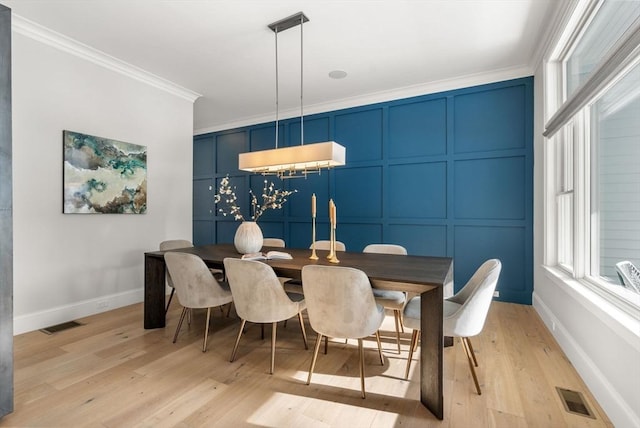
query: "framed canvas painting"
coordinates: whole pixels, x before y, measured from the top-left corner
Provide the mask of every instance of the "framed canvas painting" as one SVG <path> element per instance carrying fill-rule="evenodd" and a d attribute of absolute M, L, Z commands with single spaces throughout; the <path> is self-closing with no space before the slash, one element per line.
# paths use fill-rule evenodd
<path fill-rule="evenodd" d="M 64 166 L 63 190 L 64 194 L 63 213 L 141 214 L 146 212 L 147 202 L 147 153 L 146 146 L 136 145 L 111 139 L 63 130 Z"/>

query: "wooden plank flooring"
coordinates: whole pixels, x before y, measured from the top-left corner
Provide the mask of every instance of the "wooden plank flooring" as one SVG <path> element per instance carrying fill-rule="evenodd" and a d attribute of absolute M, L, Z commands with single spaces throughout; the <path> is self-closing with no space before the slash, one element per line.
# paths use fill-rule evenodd
<path fill-rule="evenodd" d="M 531 306 L 493 302 L 483 333 L 472 340 L 480 364 L 477 371 L 483 394 L 476 395 L 464 352 L 457 339 L 454 347 L 445 348 L 445 419 L 439 422 L 419 402 L 419 362 L 415 353 L 409 381 L 403 379 L 411 330 L 403 334 L 402 355 L 396 351 L 393 315 L 388 315 L 382 329 L 385 364 L 380 366 L 373 338 L 364 343 L 367 348 L 365 360 L 367 399 L 360 399 L 357 341 L 331 340 L 328 355 L 320 353 L 310 387 L 305 384 L 316 336 L 307 323 L 311 349 L 304 351 L 298 323 L 293 318 L 285 328 L 279 324 L 275 373 L 269 376 L 270 328 L 265 328 L 265 340 L 260 340 L 260 327 L 251 324 L 241 340 L 236 361 L 229 363 L 229 357 L 240 323 L 233 313 L 228 319 L 218 310 L 212 319 L 207 353 L 201 351 L 205 312 L 196 311 L 190 326 L 185 323 L 176 344 L 171 343 L 181 308 L 176 302 L 172 304 L 166 329 L 144 330 L 142 326 L 142 305 L 138 304 L 79 320 L 85 325 L 49 335 L 32 332 L 15 337 L 15 412 L 0 419 L 0 427 L 136 427 L 351 427 L 608 427 L 612 425 L 543 324 Z M 556 391 L 555 386 L 581 391 L 596 415 L 596 420 L 565 412 Z"/>

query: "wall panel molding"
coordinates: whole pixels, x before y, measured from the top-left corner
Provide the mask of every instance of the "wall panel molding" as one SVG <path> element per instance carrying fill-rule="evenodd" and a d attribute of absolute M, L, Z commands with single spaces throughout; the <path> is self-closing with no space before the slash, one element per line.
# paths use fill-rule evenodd
<path fill-rule="evenodd" d="M 495 257 L 502 257 L 505 280 L 498 285 L 502 300 L 530 304 L 533 288 L 532 241 L 533 159 L 533 78 L 528 77 L 340 110 L 305 116 L 305 142 L 308 123 L 314 136 L 337 141 L 347 148 L 347 162 L 345 166 L 300 180 L 273 180 L 277 186 L 297 190 L 282 211 L 270 214 L 263 228 L 270 234 L 280 232 L 289 247 L 308 248 L 311 240 L 310 201 L 312 193 L 316 193 L 318 208 L 317 239 L 328 239 L 328 202 L 331 197 L 336 202 L 338 217 L 337 239 L 345 242 L 348 251 L 360 251 L 369 243 L 397 243 L 405 246 L 410 254 L 454 257 L 454 276 L 457 288 L 462 287 L 482 261 Z M 194 175 L 194 190 L 197 180 L 209 179 L 214 182 L 229 173 L 241 204 L 247 204 L 249 187 L 259 196 L 263 176 L 252 176 L 237 170 L 237 156 L 240 150 L 272 148 L 275 135 L 274 122 L 269 122 L 194 137 L 194 152 L 209 153 L 207 148 L 198 149 L 198 145 L 214 144 L 216 159 L 212 161 L 208 174 Z M 231 242 L 237 225 L 214 213 L 210 219 L 194 218 L 194 243 Z M 287 146 L 299 144 L 299 118 L 280 120 L 280 145 Z M 215 224 L 212 242 L 209 228 L 203 227 L 203 220 Z M 206 215 L 206 205 L 194 201 L 194 206 L 205 207 L 200 211 Z"/>

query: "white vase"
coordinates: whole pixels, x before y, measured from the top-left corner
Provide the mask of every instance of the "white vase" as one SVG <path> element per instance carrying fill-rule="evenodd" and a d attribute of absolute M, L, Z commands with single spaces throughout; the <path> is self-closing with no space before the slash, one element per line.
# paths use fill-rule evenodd
<path fill-rule="evenodd" d="M 255 253 L 260 251 L 263 245 L 263 234 L 256 222 L 244 221 L 239 226 L 235 234 L 234 243 L 236 249 L 240 254 Z"/>

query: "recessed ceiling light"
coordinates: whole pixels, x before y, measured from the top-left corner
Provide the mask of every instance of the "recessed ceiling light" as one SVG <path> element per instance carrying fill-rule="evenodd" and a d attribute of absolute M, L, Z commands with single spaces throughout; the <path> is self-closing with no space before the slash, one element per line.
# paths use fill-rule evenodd
<path fill-rule="evenodd" d="M 330 72 L 329 73 L 329 77 L 335 79 L 341 79 L 346 77 L 347 75 L 348 74 L 344 71 L 340 70 L 334 70 Z"/>

